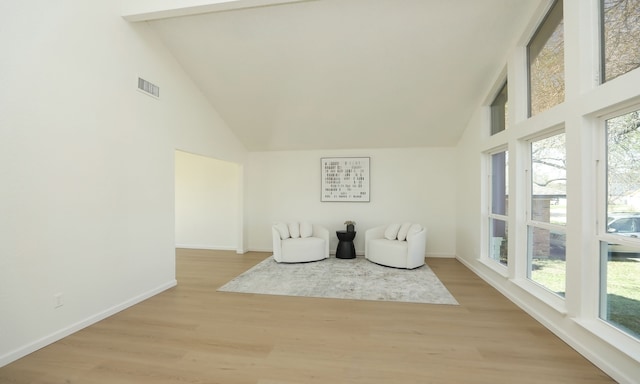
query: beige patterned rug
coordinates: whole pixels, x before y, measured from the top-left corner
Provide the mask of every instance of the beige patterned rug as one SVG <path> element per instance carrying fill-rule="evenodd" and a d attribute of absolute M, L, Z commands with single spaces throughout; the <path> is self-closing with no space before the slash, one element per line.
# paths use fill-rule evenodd
<path fill-rule="evenodd" d="M 338 259 L 332 256 L 328 259 L 311 263 L 277 264 L 271 256 L 218 289 L 218 291 L 276 295 L 281 295 L 349 299 L 458 305 L 458 303 L 427 265 L 413 270 L 408 270 L 386 267 L 370 262 L 361 256 L 351 259 Z"/>

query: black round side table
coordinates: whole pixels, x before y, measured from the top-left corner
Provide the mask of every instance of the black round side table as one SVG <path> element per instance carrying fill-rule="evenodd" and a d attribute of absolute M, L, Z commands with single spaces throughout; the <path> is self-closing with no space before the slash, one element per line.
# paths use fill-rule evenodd
<path fill-rule="evenodd" d="M 350 232 L 342 230 L 340 231 L 335 231 L 339 241 L 336 252 L 336 258 L 345 259 L 352 259 L 356 257 L 355 248 L 353 242 L 356 235 L 355 231 Z"/>

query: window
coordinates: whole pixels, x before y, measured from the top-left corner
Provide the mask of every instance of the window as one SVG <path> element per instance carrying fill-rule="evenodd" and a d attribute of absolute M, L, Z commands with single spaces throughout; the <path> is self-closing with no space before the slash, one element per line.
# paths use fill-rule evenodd
<path fill-rule="evenodd" d="M 623 331 L 640 338 L 640 125 L 640 110 L 631 112 L 605 120 L 606 154 L 606 216 L 601 220 L 599 237 L 601 250 L 600 317 Z"/>
<path fill-rule="evenodd" d="M 543 22 L 537 30 L 527 48 L 529 68 L 529 116 L 533 116 L 563 102 L 565 97 L 564 70 L 564 38 L 563 15 L 563 2 L 560 0 L 555 2 Z"/>
<path fill-rule="evenodd" d="M 490 248 L 488 252 L 489 258 L 505 266 L 508 264 L 507 256 L 508 242 L 508 230 L 507 226 L 508 204 L 508 151 L 504 150 L 499 152 L 492 154 L 490 160 L 490 186 L 489 219 L 489 246 Z"/>
<path fill-rule="evenodd" d="M 549 290 L 564 297 L 566 283 L 566 232 L 565 228 L 567 215 L 566 176 L 566 139 L 564 133 L 559 133 L 552 136 L 530 141 L 530 166 L 528 224 L 528 278 Z"/>
<path fill-rule="evenodd" d="M 615 380 L 638 376 L 633 370 L 640 346 L 640 0 L 548 0 L 531 9 L 533 17 L 523 30 L 524 35 L 515 36 L 502 69 L 495 67 L 497 79 L 489 84 L 491 91 L 485 98 L 485 109 L 474 116 L 470 125 L 472 129 L 459 144 L 459 150 L 482 156 L 481 172 L 479 250 L 464 247 L 460 257 L 468 259 L 479 253 L 484 270 L 498 288 L 513 295 L 551 328 L 560 331 L 572 345 L 589 345 L 595 360 L 612 362 L 609 370 Z M 473 156 L 461 156 L 462 164 L 473 167 Z M 463 212 L 461 218 L 475 220 L 474 215 Z"/>
<path fill-rule="evenodd" d="M 640 66 L 640 0 L 601 0 L 601 27 L 602 41 L 601 45 L 602 83 L 611 80 Z"/>
<path fill-rule="evenodd" d="M 491 136 L 506 129 L 508 124 L 508 102 L 507 83 L 505 82 L 501 89 L 498 93 L 491 105 Z"/>

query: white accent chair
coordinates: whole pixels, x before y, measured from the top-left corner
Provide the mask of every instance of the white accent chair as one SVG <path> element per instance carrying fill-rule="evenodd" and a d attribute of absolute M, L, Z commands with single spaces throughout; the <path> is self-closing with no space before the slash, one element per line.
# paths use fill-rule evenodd
<path fill-rule="evenodd" d="M 273 257 L 276 262 L 283 263 L 289 263 L 308 262 L 321 260 L 329 258 L 329 231 L 324 227 L 317 225 L 313 225 L 307 222 L 301 223 L 277 223 L 272 226 L 273 252 Z"/>
<path fill-rule="evenodd" d="M 427 229 L 418 224 L 405 223 L 403 224 L 392 224 L 388 226 L 381 226 L 369 229 L 365 233 L 365 258 L 374 263 L 386 266 L 398 268 L 412 269 L 417 268 L 425 264 L 425 257 L 426 239 Z"/>

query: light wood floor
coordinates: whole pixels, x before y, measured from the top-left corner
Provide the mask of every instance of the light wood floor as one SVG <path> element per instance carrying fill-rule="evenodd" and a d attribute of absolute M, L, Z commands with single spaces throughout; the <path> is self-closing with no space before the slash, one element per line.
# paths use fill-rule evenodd
<path fill-rule="evenodd" d="M 459 302 L 459 306 L 288 297 L 216 292 L 217 288 L 270 255 L 265 253 L 238 255 L 233 252 L 177 250 L 178 286 L 64 339 L 0 369 L 0 383 L 136 383 L 258 383 L 263 384 L 332 383 L 612 383 L 610 378 L 454 259 L 428 259 L 428 264 Z"/>

